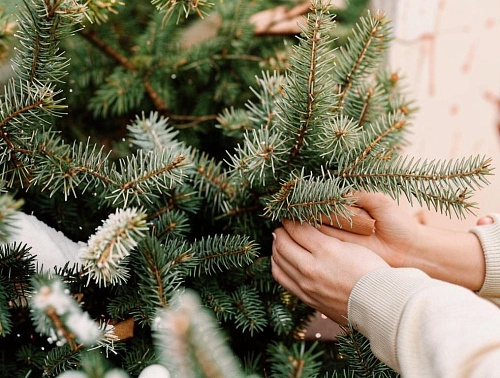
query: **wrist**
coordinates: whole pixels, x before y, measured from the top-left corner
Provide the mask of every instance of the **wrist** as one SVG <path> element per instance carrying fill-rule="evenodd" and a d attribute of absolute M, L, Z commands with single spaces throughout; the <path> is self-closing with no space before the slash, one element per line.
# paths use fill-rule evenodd
<path fill-rule="evenodd" d="M 483 285 L 485 274 L 485 261 L 480 242 L 474 234 L 467 232 L 459 232 L 439 229 L 419 224 L 416 229 L 414 241 L 405 261 L 405 266 L 417 268 L 423 271 L 434 278 L 456 284 L 475 291 L 479 290 Z"/>

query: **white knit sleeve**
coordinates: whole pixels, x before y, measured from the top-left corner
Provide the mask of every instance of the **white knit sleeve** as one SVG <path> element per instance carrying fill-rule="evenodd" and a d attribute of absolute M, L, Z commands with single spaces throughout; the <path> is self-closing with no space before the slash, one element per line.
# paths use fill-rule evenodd
<path fill-rule="evenodd" d="M 439 377 L 447 378 L 470 377 L 494 377 L 500 370 L 500 311 L 495 305 L 462 287 L 430 278 L 419 270 L 410 268 L 401 269 L 384 267 L 375 270 L 363 276 L 355 286 L 349 298 L 348 311 L 348 320 L 370 340 L 370 346 L 377 357 L 406 378 Z"/>
<path fill-rule="evenodd" d="M 494 224 L 479 226 L 471 228 L 470 232 L 474 233 L 478 238 L 481 244 L 485 258 L 486 274 L 484 283 L 482 287 L 478 292 L 479 295 L 491 299 L 497 304 L 500 300 L 500 214 L 488 214 L 494 220 Z"/>

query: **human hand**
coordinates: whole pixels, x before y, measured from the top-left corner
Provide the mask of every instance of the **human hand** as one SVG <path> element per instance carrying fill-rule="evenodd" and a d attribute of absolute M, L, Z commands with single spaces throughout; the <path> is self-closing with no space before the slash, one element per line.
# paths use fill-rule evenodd
<path fill-rule="evenodd" d="M 377 268 L 389 265 L 375 253 L 361 246 L 341 241 L 329 236 L 310 225 L 295 223 L 289 220 L 284 220 L 283 227 L 275 230 L 275 238 L 272 248 L 272 273 L 277 282 L 294 294 L 304 302 L 338 323 L 345 325 L 347 321 L 347 307 L 350 294 L 357 281 L 368 272 Z"/>
<path fill-rule="evenodd" d="M 410 267 L 420 269 L 432 277 L 463 286 L 472 290 L 479 290 L 484 282 L 485 272 L 485 261 L 481 246 L 476 236 L 469 232 L 462 232 L 441 229 L 422 224 L 413 216 L 402 210 L 395 201 L 389 197 L 379 193 L 370 193 L 360 192 L 353 195 L 358 198 L 357 204 L 371 217 L 376 220 L 375 227 L 375 233 L 365 236 L 323 225 L 319 230 L 323 233 L 343 241 L 361 245 L 375 252 L 387 262 L 391 267 Z M 487 224 L 493 221 L 489 216 L 479 219 L 478 224 Z"/>
<path fill-rule="evenodd" d="M 367 236 L 355 234 L 348 231 L 327 226 L 322 226 L 319 230 L 324 233 L 344 241 L 361 245 L 375 252 L 393 267 L 399 267 L 408 266 L 409 255 L 415 251 L 414 244 L 418 239 L 418 233 L 420 224 L 416 218 L 402 210 L 394 200 L 384 194 L 378 193 L 357 192 L 352 196 L 358 199 L 356 203 L 361 216 L 370 217 L 376 220 L 375 226 L 376 232 Z"/>

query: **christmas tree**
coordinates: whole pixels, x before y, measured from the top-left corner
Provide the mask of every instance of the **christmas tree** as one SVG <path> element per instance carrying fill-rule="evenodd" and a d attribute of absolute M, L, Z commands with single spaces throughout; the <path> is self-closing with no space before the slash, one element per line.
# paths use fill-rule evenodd
<path fill-rule="evenodd" d="M 138 376 L 152 366 L 179 377 L 282 377 L 391 376 L 397 375 L 371 355 L 367 340 L 350 328 L 337 344 L 304 341 L 304 334 L 314 312 L 278 285 L 270 273 L 271 232 L 285 218 L 317 225 L 325 221 L 337 227 L 354 227 L 356 220 L 351 211 L 357 190 L 378 191 L 423 205 L 449 215 L 463 217 L 475 208 L 470 196 L 487 181 L 491 160 L 477 155 L 450 162 L 407 157 L 403 153 L 414 107 L 402 90 L 399 75 L 384 67 L 384 55 L 391 41 L 391 25 L 382 13 L 365 12 L 366 1 L 354 2 L 346 9 L 332 9 L 331 1 L 317 0 L 283 9 L 277 1 L 240 1 L 224 2 L 155 0 L 130 4 L 118 1 L 24 0 L 17 10 L 17 30 L 12 43 L 13 24 L 7 13 L 1 17 L 0 49 L 14 45 L 12 78 L 8 80 L 0 102 L 0 171 L 1 177 L 0 228 L 0 331 L 4 376 L 66 376 L 75 370 L 87 377 Z M 29 244 L 10 240 L 18 229 L 31 224 L 56 245 L 45 253 L 71 256 L 53 266 L 43 266 Z M 305 11 L 298 38 L 282 35 L 275 22 L 262 22 L 269 10 L 282 15 L 283 26 Z M 20 210 L 37 216 L 19 223 Z M 52 228 L 46 232 L 38 219 Z"/>

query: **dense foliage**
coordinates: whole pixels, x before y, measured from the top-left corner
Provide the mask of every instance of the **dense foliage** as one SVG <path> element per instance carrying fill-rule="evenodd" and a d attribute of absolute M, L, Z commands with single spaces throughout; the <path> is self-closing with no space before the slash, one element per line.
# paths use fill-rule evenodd
<path fill-rule="evenodd" d="M 64 263 L 42 272 L 26 244 L 6 243 L 0 249 L 0 334 L 2 338 L 3 375 L 24 377 L 30 374 L 55 376 L 66 370 L 83 368 L 88 376 L 104 376 L 103 371 L 116 367 L 135 377 L 149 364 L 160 363 L 182 376 L 242 376 L 295 377 L 396 375 L 372 356 L 366 341 L 351 328 L 341 339 L 340 355 L 336 344 L 304 342 L 303 336 L 314 312 L 279 286 L 270 274 L 270 233 L 284 217 L 317 225 L 325 214 L 333 223 L 350 218 L 354 190 L 382 191 L 396 198 L 404 196 L 450 215 L 464 216 L 475 205 L 468 200 L 490 172 L 489 159 L 478 156 L 455 161 L 435 161 L 401 156 L 414 106 L 400 90 L 400 77 L 384 68 L 384 55 L 391 39 L 391 26 L 383 14 L 366 12 L 364 0 L 337 11 L 326 0 L 315 0 L 307 5 L 299 37 L 256 32 L 255 17 L 281 2 L 244 0 L 225 2 L 155 0 L 148 2 L 49 0 L 25 0 L 18 11 L 14 73 L 0 99 L 0 177 L 3 195 L 0 199 L 0 238 L 7 240 L 12 216 L 20 206 L 74 240 L 86 243 L 80 250 L 78 266 Z M 6 41 L 12 24 L 6 21 L 2 41 Z M 345 32 L 354 18 L 357 22 L 351 34 Z"/>

